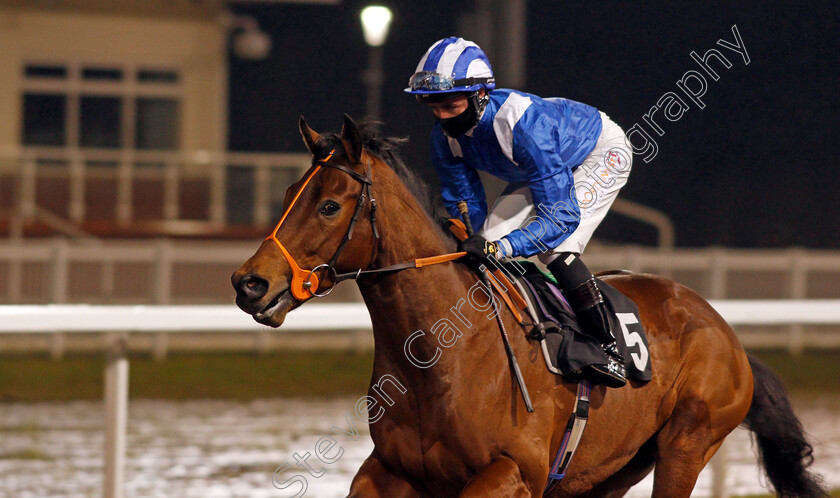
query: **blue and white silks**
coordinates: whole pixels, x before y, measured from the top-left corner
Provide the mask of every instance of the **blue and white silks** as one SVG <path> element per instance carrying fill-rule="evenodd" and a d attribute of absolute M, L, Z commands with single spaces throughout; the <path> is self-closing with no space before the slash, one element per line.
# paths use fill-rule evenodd
<path fill-rule="evenodd" d="M 594 149 L 602 130 L 600 111 L 590 106 L 563 98 L 544 98 L 510 89 L 499 89 L 489 92 L 490 99 L 478 124 L 468 133 L 456 139 L 445 136 L 438 123 L 433 128 L 430 141 L 431 158 L 439 176 L 444 204 L 451 216 L 459 217 L 457 202 L 463 200 L 467 202 L 473 227 L 481 227 L 487 215 L 486 197 L 477 170 L 482 170 L 511 183 L 527 182 L 531 191 L 533 204 L 537 207 L 537 218 L 524 227 L 514 230 L 504 237 L 512 250 L 506 257 L 528 257 L 559 245 L 577 228 L 580 220 L 580 210 L 575 196 L 573 172 Z M 540 239 L 534 240 L 535 233 L 541 234 Z"/>

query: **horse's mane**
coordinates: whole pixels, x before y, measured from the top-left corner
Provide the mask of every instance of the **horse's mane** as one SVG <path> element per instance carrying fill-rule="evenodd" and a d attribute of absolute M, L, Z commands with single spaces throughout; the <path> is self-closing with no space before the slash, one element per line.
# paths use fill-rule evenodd
<path fill-rule="evenodd" d="M 435 220 L 437 210 L 431 190 L 426 182 L 413 170 L 405 164 L 399 154 L 399 148 L 409 139 L 401 137 L 380 137 L 377 133 L 378 122 L 372 121 L 363 121 L 358 124 L 358 129 L 361 134 L 364 148 L 370 153 L 378 157 L 393 170 L 429 216 Z M 339 133 L 331 132 L 321 133 L 317 146 L 321 149 L 314 155 L 320 158 L 326 156 L 332 149 L 337 154 L 343 155 L 344 151 Z"/>

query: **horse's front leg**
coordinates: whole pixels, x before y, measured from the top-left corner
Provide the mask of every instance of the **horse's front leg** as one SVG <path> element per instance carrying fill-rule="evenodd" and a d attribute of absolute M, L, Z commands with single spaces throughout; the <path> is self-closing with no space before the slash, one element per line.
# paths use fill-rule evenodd
<path fill-rule="evenodd" d="M 397 476 L 385 468 L 373 452 L 365 461 L 357 473 L 352 482 L 348 498 L 375 498 L 379 497 L 388 498 L 414 498 L 422 496 L 409 482 Z"/>
<path fill-rule="evenodd" d="M 459 498 L 484 497 L 514 497 L 518 498 L 531 497 L 532 494 L 523 481 L 519 467 L 514 461 L 505 456 L 500 456 L 494 460 L 471 479 L 461 493 Z"/>

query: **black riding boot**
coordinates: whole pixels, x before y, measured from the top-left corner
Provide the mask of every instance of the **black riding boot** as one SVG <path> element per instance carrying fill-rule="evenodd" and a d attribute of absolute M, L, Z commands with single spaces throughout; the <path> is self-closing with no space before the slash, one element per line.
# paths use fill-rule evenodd
<path fill-rule="evenodd" d="M 601 365 L 592 365 L 587 368 L 586 374 L 592 381 L 612 387 L 621 387 L 626 385 L 624 360 L 617 349 L 615 338 L 610 329 L 608 310 L 593 275 L 576 254 L 570 253 L 562 253 L 547 266 L 569 302 L 584 332 L 597 340 L 603 349 L 608 362 Z"/>

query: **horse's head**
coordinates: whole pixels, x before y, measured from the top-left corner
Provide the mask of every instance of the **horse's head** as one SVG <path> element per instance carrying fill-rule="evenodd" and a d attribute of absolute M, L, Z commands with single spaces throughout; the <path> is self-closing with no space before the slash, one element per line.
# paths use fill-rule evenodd
<path fill-rule="evenodd" d="M 259 248 L 231 277 L 238 306 L 262 324 L 278 327 L 282 324 L 287 313 L 313 296 L 326 294 L 335 284 L 336 274 L 368 267 L 375 257 L 376 245 L 375 213 L 376 205 L 370 191 L 372 168 L 377 159 L 364 150 L 362 138 L 357 125 L 346 115 L 338 144 L 330 145 L 301 118 L 300 131 L 307 147 L 313 155 L 313 165 L 302 178 L 287 189 L 282 217 L 274 231 Z"/>

